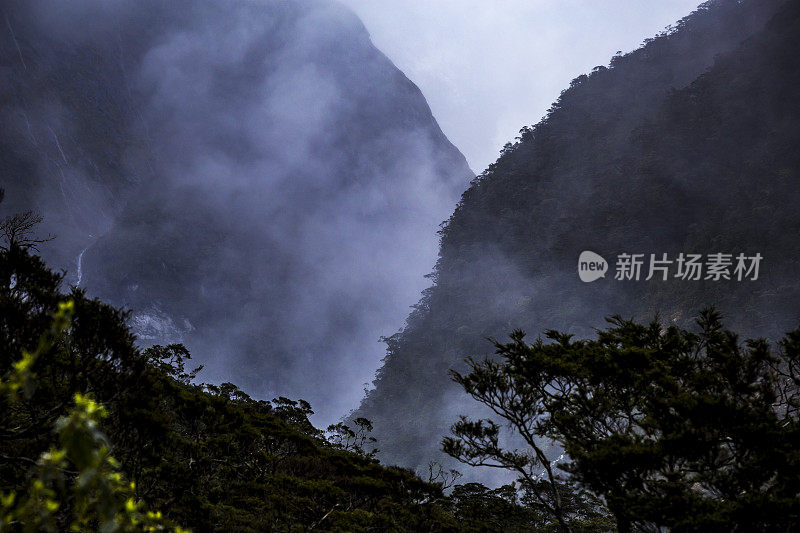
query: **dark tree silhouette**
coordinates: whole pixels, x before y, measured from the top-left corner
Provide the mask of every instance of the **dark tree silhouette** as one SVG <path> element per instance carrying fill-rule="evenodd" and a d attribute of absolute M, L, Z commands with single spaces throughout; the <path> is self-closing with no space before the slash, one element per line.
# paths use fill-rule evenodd
<path fill-rule="evenodd" d="M 509 343 L 495 343 L 498 360 L 469 361 L 469 373 L 453 373 L 454 380 L 497 415 L 498 421 L 462 419 L 453 426 L 454 437 L 444 438 L 444 450 L 464 463 L 505 468 L 519 473 L 522 485 L 567 530 L 571 529 L 561 494 L 565 487 L 576 484 L 601 497 L 616 518 L 619 530 L 715 530 L 735 524 L 746 531 L 792 530 L 800 526 L 800 462 L 795 448 L 800 439 L 800 421 L 797 416 L 800 351 L 800 327 L 787 335 L 775 351 L 764 339 L 741 341 L 737 335 L 723 327 L 720 314 L 712 309 L 703 311 L 697 321 L 698 333 L 657 323 L 643 324 L 613 316 L 609 328 L 599 332 L 596 341 L 574 340 L 571 335 L 550 331 L 532 344 L 526 344 L 522 331 L 513 332 Z M 557 475 L 540 443 L 553 440 L 562 446 L 567 457 L 557 466 L 569 475 Z M 529 448 L 521 451 L 501 445 L 500 430 L 504 422 L 523 437 Z"/>

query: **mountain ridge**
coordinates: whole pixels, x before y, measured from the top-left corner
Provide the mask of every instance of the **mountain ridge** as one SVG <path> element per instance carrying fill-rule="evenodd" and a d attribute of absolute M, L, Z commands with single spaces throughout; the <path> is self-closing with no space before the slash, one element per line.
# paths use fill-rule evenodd
<path fill-rule="evenodd" d="M 442 459 L 438 443 L 461 413 L 481 414 L 448 379 L 448 369 L 463 370 L 463 358 L 491 355 L 487 337 L 501 338 L 519 327 L 535 335 L 552 328 L 588 337 L 604 316 L 627 312 L 648 320 L 656 313 L 681 324 L 702 307 L 716 303 L 737 327 L 759 327 L 776 337 L 792 327 L 800 312 L 793 300 L 798 288 L 789 269 L 797 247 L 788 236 L 799 225 L 791 205 L 799 196 L 793 177 L 798 166 L 786 150 L 797 138 L 796 129 L 788 125 L 797 110 L 784 100 L 774 101 L 776 92 L 791 90 L 797 65 L 785 57 L 795 38 L 789 25 L 795 15 L 783 2 L 750 2 L 708 2 L 676 26 L 629 54 L 612 58 L 611 68 L 597 67 L 591 75 L 577 77 L 540 124 L 522 130 L 516 143 L 507 145 L 496 162 L 474 180 L 441 233 L 440 257 L 429 287 L 399 334 L 387 338 L 387 355 L 371 390 L 354 415 L 373 419 L 385 462 L 419 468 L 432 458 Z M 701 282 L 693 286 L 684 281 L 626 283 L 613 281 L 613 275 L 589 285 L 580 282 L 574 270 L 580 251 L 590 249 L 609 259 L 623 253 L 762 252 L 768 259 L 760 281 L 749 284 Z M 752 102 L 751 120 L 776 132 L 760 150 L 778 148 L 783 160 L 755 157 L 747 164 L 747 128 L 737 123 L 725 143 L 722 132 L 701 136 L 730 121 L 729 107 Z M 703 98 L 703 79 L 719 87 L 734 79 L 733 98 L 706 98 L 706 107 L 687 103 Z M 733 72 L 721 66 L 740 49 L 751 50 L 746 63 Z M 784 113 L 784 122 L 773 122 L 757 113 L 775 103 Z M 756 183 L 769 183 L 772 191 L 742 193 Z M 772 59 L 785 64 L 785 72 L 770 73 Z M 725 167 L 726 154 L 733 154 L 738 164 Z M 766 218 L 764 208 L 773 203 L 779 207 Z M 771 45 L 763 44 L 772 31 L 777 32 Z M 752 227 L 761 227 L 767 232 L 759 237 Z M 403 419 L 403 413 L 415 413 L 413 420 Z M 781 286 L 783 293 L 770 302 Z M 748 211 L 755 204 L 757 216 Z"/>

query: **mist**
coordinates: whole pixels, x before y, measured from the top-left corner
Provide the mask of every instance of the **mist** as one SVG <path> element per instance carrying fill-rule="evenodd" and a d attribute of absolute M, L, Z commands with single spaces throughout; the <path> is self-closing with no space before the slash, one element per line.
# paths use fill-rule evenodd
<path fill-rule="evenodd" d="M 66 4 L 4 2 L 4 57 L 7 91 L 1 114 L 10 128 L 2 135 L 7 146 L 4 178 L 9 210 L 36 209 L 46 217 L 43 230 L 59 235 L 42 253 L 88 293 L 132 310 L 130 322 L 142 345 L 184 342 L 204 369 L 199 379 L 214 383 L 232 381 L 257 398 L 284 396 L 311 401 L 321 426 L 334 421 L 356 406 L 382 359 L 380 337 L 396 331 L 426 284 L 437 255 L 439 223 L 446 219 L 472 175 L 463 157 L 441 133 L 420 91 L 372 45 L 362 23 L 346 8 L 331 2 L 103 2 L 88 0 Z"/>
<path fill-rule="evenodd" d="M 7 210 L 36 209 L 46 217 L 43 231 L 58 235 L 41 253 L 68 274 L 66 280 L 133 312 L 129 320 L 142 345 L 182 341 L 205 368 L 199 379 L 213 382 L 232 381 L 259 399 L 281 395 L 311 401 L 321 426 L 338 419 L 358 404 L 386 353 L 380 338 L 398 332 L 425 287 L 437 258 L 439 224 L 448 218 L 473 175 L 465 159 L 445 137 L 420 90 L 373 45 L 372 39 L 424 89 L 447 133 L 467 155 L 474 169 L 482 170 L 522 126 L 536 122 L 571 79 L 640 42 L 691 10 L 693 2 L 665 2 L 655 8 L 628 1 L 604 5 L 505 2 L 490 7 L 443 2 L 429 4 L 344 2 L 303 1 L 293 2 L 176 3 L 83 0 L 66 4 L 6 0 L 4 4 L 3 62 L 4 182 Z"/>
<path fill-rule="evenodd" d="M 594 2 L 587 0 L 501 0 L 488 3 L 475 0 L 436 0 L 428 2 L 409 0 L 341 0 L 355 11 L 364 22 L 377 46 L 421 88 L 444 132 L 464 154 L 473 169 L 480 172 L 496 159 L 502 146 L 516 137 L 520 127 L 538 122 L 559 95 L 577 75 L 590 72 L 595 66 L 608 64 L 611 57 L 619 51 L 626 53 L 639 47 L 645 39 L 650 38 L 691 12 L 699 4 L 699 0 L 668 0 L 656 2 L 629 0 Z"/>
<path fill-rule="evenodd" d="M 729 0 L 644 2 L 535 1 L 279 0 L 0 0 L 0 406 L 0 487 L 7 492 L 0 521 L 33 530 L 73 530 L 98 525 L 204 530 L 484 530 L 713 528 L 727 521 L 746 530 L 793 529 L 800 512 L 773 513 L 796 500 L 799 341 L 800 121 L 800 3 L 787 0 Z"/>

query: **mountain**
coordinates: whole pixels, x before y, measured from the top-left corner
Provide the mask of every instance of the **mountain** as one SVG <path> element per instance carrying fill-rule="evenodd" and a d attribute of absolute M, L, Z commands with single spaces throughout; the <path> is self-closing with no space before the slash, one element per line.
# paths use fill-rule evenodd
<path fill-rule="evenodd" d="M 379 336 L 393 331 L 422 289 L 436 254 L 436 232 L 472 176 L 464 158 L 441 132 L 422 94 L 372 43 L 362 23 L 345 8 L 331 1 L 84 1 L 54 4 L 46 1 L 2 0 L 0 91 L 0 186 L 6 190 L 6 212 L 35 209 L 45 217 L 43 230 L 58 237 L 41 248 L 48 262 L 68 271 L 68 281 L 113 304 L 132 309 L 131 324 L 142 345 L 183 341 L 205 367 L 202 380 L 236 382 L 258 398 L 281 394 L 309 399 L 329 421 L 355 405 L 377 362 Z"/>
<path fill-rule="evenodd" d="M 460 414 L 481 414 L 448 377 L 448 369 L 463 370 L 465 357 L 484 358 L 494 349 L 486 337 L 504 339 L 516 327 L 535 337 L 551 328 L 587 337 L 614 313 L 692 326 L 687 320 L 705 306 L 716 305 L 735 328 L 776 338 L 795 326 L 800 315 L 800 284 L 797 278 L 800 184 L 800 104 L 797 95 L 800 84 L 800 4 L 767 0 L 711 1 L 637 50 L 575 79 L 539 124 L 522 130 L 515 143 L 506 145 L 498 160 L 472 182 L 440 234 L 440 255 L 428 288 L 400 332 L 387 339 L 387 353 L 373 386 L 354 415 L 372 419 L 384 462 L 416 467 L 441 456 L 440 443 Z M 762 254 L 758 280 L 677 280 L 675 263 L 668 278 L 647 280 L 647 261 L 639 281 L 615 279 L 617 258 L 623 253 L 676 259 L 681 254 Z M 578 257 L 585 249 L 597 253 L 610 263 L 605 278 L 586 284 L 577 275 Z"/>

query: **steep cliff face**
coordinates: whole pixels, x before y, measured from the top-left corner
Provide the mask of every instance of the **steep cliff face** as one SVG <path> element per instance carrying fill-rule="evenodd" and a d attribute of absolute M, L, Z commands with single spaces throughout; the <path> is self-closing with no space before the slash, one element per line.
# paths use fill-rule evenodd
<path fill-rule="evenodd" d="M 42 250 L 50 261 L 70 271 L 68 280 L 115 304 L 133 309 L 132 326 L 143 343 L 185 342 L 206 367 L 205 380 L 233 380 L 255 395 L 281 394 L 306 397 L 328 420 L 354 406 L 379 354 L 378 336 L 393 331 L 421 290 L 436 255 L 436 230 L 472 176 L 465 160 L 440 131 L 420 91 L 373 46 L 360 20 L 336 3 L 320 1 L 218 2 L 169 1 L 106 2 L 87 0 L 66 4 L 3 0 L 1 99 L 3 121 L 1 173 L 7 199 L 4 210 L 38 209 L 57 239 Z"/>
<path fill-rule="evenodd" d="M 487 356 L 492 350 L 485 337 L 504 338 L 512 329 L 521 328 L 533 336 L 553 327 L 586 337 L 611 314 L 685 322 L 704 306 L 715 304 L 729 317 L 729 324 L 745 333 L 778 335 L 793 327 L 800 316 L 797 275 L 800 185 L 798 152 L 800 111 L 796 98 L 800 69 L 796 53 L 800 34 L 797 3 L 763 1 L 709 2 L 669 31 L 646 43 L 642 48 L 574 80 L 540 124 L 524 129 L 514 145 L 509 144 L 495 163 L 472 183 L 442 232 L 440 257 L 429 288 L 401 332 L 390 338 L 384 366 L 356 415 L 373 419 L 384 460 L 416 467 L 437 456 L 438 444 L 459 413 L 475 413 L 473 405 L 448 380 L 447 370 L 462 367 L 463 358 Z M 720 252 L 764 256 L 758 281 L 689 281 L 674 278 L 677 266 L 673 263 L 669 281 L 647 280 L 647 261 L 639 281 L 615 281 L 615 260 L 621 253 L 664 254 L 675 260 L 680 252 L 706 255 Z M 578 256 L 584 249 L 597 252 L 610 262 L 607 278 L 584 284 L 577 275 Z"/>

